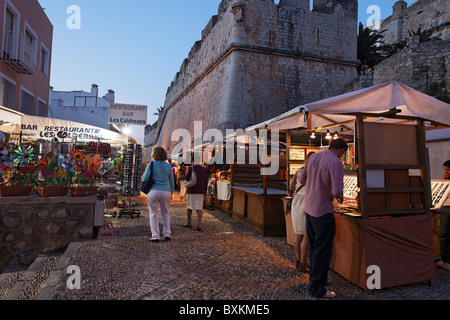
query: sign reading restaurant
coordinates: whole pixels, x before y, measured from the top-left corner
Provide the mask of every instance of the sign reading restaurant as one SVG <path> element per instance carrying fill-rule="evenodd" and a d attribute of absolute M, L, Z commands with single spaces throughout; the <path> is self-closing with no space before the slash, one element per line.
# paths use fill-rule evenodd
<path fill-rule="evenodd" d="M 140 105 L 120 104 L 115 103 L 111 103 L 109 109 L 109 123 L 112 124 L 137 125 L 143 125 L 143 126 L 147 125 L 147 106 Z"/>

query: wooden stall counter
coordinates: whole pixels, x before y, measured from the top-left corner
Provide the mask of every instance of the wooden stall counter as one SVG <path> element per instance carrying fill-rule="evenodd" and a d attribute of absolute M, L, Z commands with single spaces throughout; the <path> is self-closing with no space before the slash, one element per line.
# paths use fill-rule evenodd
<path fill-rule="evenodd" d="M 237 220 L 261 233 L 264 236 L 282 236 L 286 235 L 285 219 L 283 205 L 281 199 L 286 196 L 286 191 L 271 188 L 267 188 L 266 201 L 264 198 L 264 189 L 260 187 L 247 187 L 231 186 L 232 194 L 232 217 Z"/>
<path fill-rule="evenodd" d="M 435 267 L 432 261 L 433 255 L 432 230 L 432 214 L 425 214 L 368 219 L 363 219 L 335 212 L 336 228 L 336 235 L 334 240 L 333 253 L 331 268 L 338 273 L 363 289 L 368 290 L 367 282 L 372 272 L 367 273 L 370 266 L 376 266 L 380 268 L 381 282 L 381 288 L 385 288 L 421 282 L 428 282 L 433 280 L 435 276 Z"/>

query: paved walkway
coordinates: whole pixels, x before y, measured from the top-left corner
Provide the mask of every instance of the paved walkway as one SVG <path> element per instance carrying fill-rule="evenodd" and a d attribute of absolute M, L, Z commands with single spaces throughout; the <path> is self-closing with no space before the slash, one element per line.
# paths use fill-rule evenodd
<path fill-rule="evenodd" d="M 140 217 L 132 219 L 127 215 L 120 218 L 107 218 L 115 225 L 114 238 L 76 243 L 72 243 L 63 255 L 58 257 L 46 282 L 39 284 L 41 288 L 31 299 L 44 300 L 225 300 L 307 300 L 308 275 L 297 272 L 295 268 L 293 248 L 287 244 L 285 237 L 263 237 L 251 229 L 232 219 L 224 212 L 218 209 L 211 211 L 204 211 L 203 232 L 182 228 L 186 221 L 185 203 L 179 201 L 176 194 L 171 207 L 172 240 L 156 243 L 149 241 L 149 223 L 145 197 L 136 198 L 142 213 Z M 337 300 L 450 300 L 450 273 L 437 268 L 434 286 L 421 283 L 388 289 L 365 292 L 333 271 L 329 273 L 330 289 L 337 291 Z M 81 290 L 71 290 L 67 288 L 67 268 L 70 264 L 80 267 L 81 277 Z M 197 223 L 195 214 L 192 223 Z M 20 299 L 26 299 L 23 294 Z"/>

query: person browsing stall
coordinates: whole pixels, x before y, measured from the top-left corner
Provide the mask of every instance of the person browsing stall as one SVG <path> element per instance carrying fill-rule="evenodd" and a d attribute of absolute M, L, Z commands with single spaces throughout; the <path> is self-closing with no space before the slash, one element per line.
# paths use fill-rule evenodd
<path fill-rule="evenodd" d="M 309 272 L 309 265 L 307 260 L 308 256 L 308 242 L 305 213 L 304 209 L 305 199 L 305 186 L 300 184 L 300 179 L 303 168 L 299 168 L 294 175 L 290 184 L 290 189 L 293 193 L 292 196 L 293 196 L 291 208 L 291 216 L 293 228 L 296 235 L 294 246 L 294 251 L 296 259 L 296 269 L 303 273 Z M 316 152 L 309 152 L 306 159 L 307 161 L 310 156 Z"/>
<path fill-rule="evenodd" d="M 443 167 L 444 165 L 444 172 L 443 179 L 446 180 L 450 180 L 450 160 L 446 160 L 448 161 L 444 162 Z"/>
<path fill-rule="evenodd" d="M 141 179 L 144 181 L 149 180 L 151 168 L 153 168 L 152 175 L 154 182 L 147 196 L 149 210 L 149 214 L 151 234 L 151 241 L 156 242 L 160 241 L 160 231 L 158 219 L 158 207 L 160 207 L 161 214 L 163 221 L 163 235 L 166 241 L 170 240 L 171 235 L 170 220 L 170 203 L 174 189 L 174 179 L 172 167 L 167 161 L 167 152 L 161 147 L 155 147 L 152 151 L 152 155 L 153 161 L 147 167 Z"/>
<path fill-rule="evenodd" d="M 308 293 L 315 298 L 334 298 L 336 293 L 326 289 L 329 267 L 331 262 L 333 246 L 333 241 L 336 231 L 336 226 L 334 216 L 334 207 L 333 203 L 335 199 L 341 204 L 343 201 L 343 182 L 344 172 L 341 160 L 348 148 L 346 141 L 342 139 L 331 140 L 329 149 L 322 152 L 311 155 L 307 161 L 300 178 L 300 184 L 305 186 L 305 213 L 310 255 L 310 281 L 308 289 Z"/>
<path fill-rule="evenodd" d="M 439 239 L 441 254 L 440 259 L 436 262 L 436 266 L 445 270 L 450 271 L 450 212 L 440 212 L 440 225 L 441 227 Z M 444 170 L 443 180 L 450 180 L 450 159 L 443 164 Z"/>
<path fill-rule="evenodd" d="M 185 177 L 186 181 L 190 180 L 193 172 L 195 172 L 197 180 L 196 184 L 192 187 L 186 189 L 187 197 L 187 224 L 183 226 L 187 228 L 192 228 L 191 216 L 193 211 L 197 211 L 197 226 L 196 231 L 203 231 L 202 222 L 203 206 L 206 192 L 207 194 L 207 185 L 209 174 L 208 170 L 202 166 L 194 163 L 188 170 Z M 192 162 L 194 162 L 194 156 L 192 155 Z"/>

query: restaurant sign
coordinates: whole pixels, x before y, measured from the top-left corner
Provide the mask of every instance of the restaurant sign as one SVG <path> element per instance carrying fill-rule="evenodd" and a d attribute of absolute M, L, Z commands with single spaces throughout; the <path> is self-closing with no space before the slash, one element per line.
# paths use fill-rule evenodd
<path fill-rule="evenodd" d="M 127 142 L 128 139 L 126 135 L 102 128 L 76 122 L 65 120 L 42 117 L 23 115 L 20 127 L 20 130 L 24 136 L 30 139 L 39 140 L 37 139 L 49 140 L 57 138 L 61 141 L 75 139 L 79 142 L 98 141 L 99 139 L 105 142 L 113 143 L 118 142 Z"/>
<path fill-rule="evenodd" d="M 109 109 L 109 123 L 119 125 L 119 124 L 128 125 L 140 125 L 144 126 L 147 125 L 147 106 L 111 103 Z"/>

